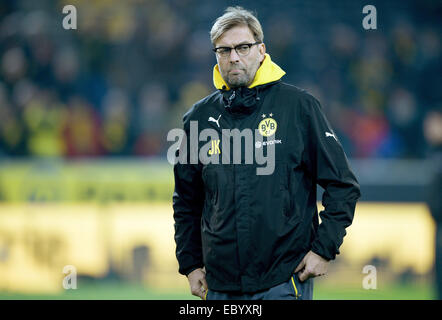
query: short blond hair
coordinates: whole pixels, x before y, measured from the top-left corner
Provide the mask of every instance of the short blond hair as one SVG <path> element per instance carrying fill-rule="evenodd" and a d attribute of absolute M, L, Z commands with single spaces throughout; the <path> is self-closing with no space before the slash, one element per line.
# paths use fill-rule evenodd
<path fill-rule="evenodd" d="M 215 45 L 216 41 L 227 31 L 234 27 L 243 25 L 248 26 L 253 35 L 256 42 L 263 42 L 264 37 L 261 25 L 255 15 L 251 12 L 239 6 L 234 7 L 228 7 L 223 15 L 217 18 L 210 32 L 210 36 L 212 44 Z"/>

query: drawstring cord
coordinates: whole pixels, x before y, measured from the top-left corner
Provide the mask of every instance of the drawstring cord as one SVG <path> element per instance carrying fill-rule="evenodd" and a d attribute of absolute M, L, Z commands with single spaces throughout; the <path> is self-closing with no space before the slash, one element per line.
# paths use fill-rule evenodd
<path fill-rule="evenodd" d="M 259 88 L 258 87 L 254 87 L 256 88 L 256 100 L 259 101 L 260 99 L 259 94 L 258 96 L 259 92 Z"/>
<path fill-rule="evenodd" d="M 234 89 L 232 94 L 228 99 L 228 107 L 231 107 L 231 104 L 236 95 Z"/>

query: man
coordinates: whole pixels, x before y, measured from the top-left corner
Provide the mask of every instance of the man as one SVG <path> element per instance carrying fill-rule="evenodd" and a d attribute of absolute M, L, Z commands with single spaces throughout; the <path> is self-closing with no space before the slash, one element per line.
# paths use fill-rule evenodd
<path fill-rule="evenodd" d="M 192 294 L 203 299 L 313 299 L 313 277 L 326 274 L 329 262 L 338 253 L 348 226 L 352 223 L 356 203 L 360 196 L 359 185 L 350 169 L 342 147 L 323 114 L 319 102 L 305 91 L 281 81 L 284 71 L 274 63 L 266 52 L 261 25 L 254 15 L 240 7 L 230 7 L 214 24 L 210 33 L 217 61 L 213 71 L 214 85 L 218 90 L 196 103 L 183 117 L 185 136 L 182 146 L 189 146 L 188 137 L 193 122 L 198 123 L 198 131 L 210 128 L 223 135 L 222 129 L 256 130 L 268 140 L 264 143 L 257 141 L 252 144 L 255 153 L 265 150 L 273 156 L 274 171 L 270 174 L 257 175 L 256 169 L 259 165 L 256 160 L 251 163 L 245 163 L 247 148 L 240 147 L 242 161 L 231 163 L 192 163 L 183 160 L 174 166 L 175 188 L 173 198 L 176 250 L 180 273 L 187 276 Z M 320 225 L 316 203 L 316 183 L 325 189 Z M 224 155 L 229 150 L 224 143 L 220 149 L 219 139 L 212 147 L 208 154 Z M 230 150 L 238 151 L 238 146 L 230 142 Z M 182 147 L 177 154 L 187 151 Z"/>

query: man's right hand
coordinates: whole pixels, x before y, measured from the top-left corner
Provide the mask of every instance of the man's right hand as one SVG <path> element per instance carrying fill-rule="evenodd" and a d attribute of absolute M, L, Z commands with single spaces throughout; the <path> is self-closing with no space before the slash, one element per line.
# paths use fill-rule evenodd
<path fill-rule="evenodd" d="M 189 282 L 192 295 L 197 296 L 204 300 L 208 289 L 207 283 L 205 277 L 205 273 L 202 268 L 197 268 L 187 275 L 188 280 Z"/>

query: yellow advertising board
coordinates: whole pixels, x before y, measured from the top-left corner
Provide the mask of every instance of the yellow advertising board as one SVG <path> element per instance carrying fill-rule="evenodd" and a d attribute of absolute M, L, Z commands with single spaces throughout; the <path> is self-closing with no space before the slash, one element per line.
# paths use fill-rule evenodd
<path fill-rule="evenodd" d="M 121 280 L 136 281 L 155 288 L 183 288 L 187 286 L 187 279 L 177 273 L 178 267 L 175 256 L 174 227 L 172 204 L 110 204 L 106 205 L 86 204 L 0 204 L 0 291 L 37 292 L 55 292 L 63 290 L 64 267 L 68 265 L 74 266 L 79 277 L 78 286 L 81 287 L 81 277 L 102 279 L 113 273 Z M 424 274 L 431 271 L 434 257 L 434 225 L 426 206 L 421 204 L 360 203 L 357 207 L 354 222 L 349 228 L 337 260 L 344 260 L 353 265 L 358 266 L 364 265 L 374 257 L 383 257 L 389 260 L 389 267 L 396 273 L 411 267 L 417 274 Z"/>

